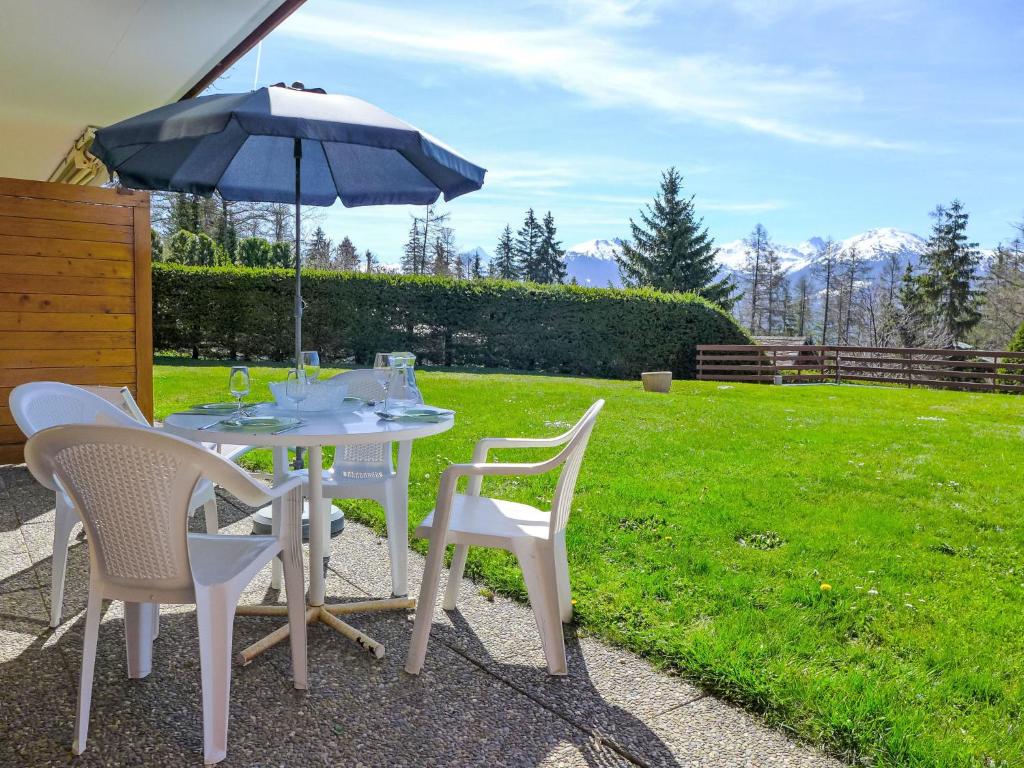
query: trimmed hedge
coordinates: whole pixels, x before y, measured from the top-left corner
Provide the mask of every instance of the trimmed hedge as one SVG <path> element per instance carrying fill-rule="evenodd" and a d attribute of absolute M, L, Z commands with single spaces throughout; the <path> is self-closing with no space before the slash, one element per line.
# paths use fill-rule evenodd
<path fill-rule="evenodd" d="M 698 296 L 642 290 L 595 289 L 560 285 L 539 285 L 497 280 L 468 281 L 422 276 L 309 271 L 303 274 L 304 348 L 319 350 L 324 361 L 352 360 L 366 365 L 378 350 L 408 349 L 427 364 L 479 366 L 624 378 L 635 378 L 642 370 L 671 369 L 678 377 L 694 377 L 696 344 L 752 343 L 727 313 Z M 153 264 L 154 344 L 156 350 L 190 352 L 195 356 L 287 360 L 293 355 L 293 273 L 287 270 Z"/>

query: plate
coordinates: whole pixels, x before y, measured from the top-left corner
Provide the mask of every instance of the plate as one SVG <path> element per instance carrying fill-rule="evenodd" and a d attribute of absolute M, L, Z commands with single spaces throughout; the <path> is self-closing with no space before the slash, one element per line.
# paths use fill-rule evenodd
<path fill-rule="evenodd" d="M 237 411 L 237 404 L 233 402 L 228 403 L 212 403 L 198 404 L 190 406 L 190 410 L 197 413 L 222 414 L 229 414 Z M 243 403 L 243 407 L 251 407 L 251 404 Z"/>
<path fill-rule="evenodd" d="M 233 418 L 222 420 L 217 426 L 222 429 L 234 431 L 263 432 L 272 432 L 296 427 L 302 424 L 301 420 L 293 417 L 271 416 L 247 416 L 249 417 Z"/>

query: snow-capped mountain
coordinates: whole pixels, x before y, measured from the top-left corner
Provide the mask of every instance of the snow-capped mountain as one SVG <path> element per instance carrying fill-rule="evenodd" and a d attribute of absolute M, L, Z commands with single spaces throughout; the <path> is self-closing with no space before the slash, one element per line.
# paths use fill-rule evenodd
<path fill-rule="evenodd" d="M 621 252 L 621 238 L 612 239 L 594 239 L 585 241 L 567 248 L 564 256 L 569 280 L 575 278 L 576 282 L 583 286 L 596 287 L 621 286 L 616 258 Z"/>
<path fill-rule="evenodd" d="M 908 262 L 916 266 L 926 246 L 926 241 L 918 235 L 891 227 L 873 229 L 837 242 L 841 254 L 846 255 L 855 248 L 866 269 L 866 277 L 873 279 L 880 274 L 888 257 L 894 254 L 903 266 Z M 776 244 L 782 267 L 788 269 L 790 278 L 796 280 L 803 276 L 811 277 L 811 269 L 813 262 L 824 242 L 821 237 L 813 237 L 794 246 Z M 741 239 L 720 247 L 719 260 L 723 271 L 735 273 L 741 270 L 746 258 L 746 247 Z"/>

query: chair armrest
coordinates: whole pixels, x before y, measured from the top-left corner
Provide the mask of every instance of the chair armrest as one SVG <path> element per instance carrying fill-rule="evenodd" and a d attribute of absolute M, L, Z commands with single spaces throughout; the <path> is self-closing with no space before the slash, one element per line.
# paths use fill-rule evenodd
<path fill-rule="evenodd" d="M 539 448 L 551 448 L 563 445 L 571 439 L 572 435 L 571 430 L 558 436 L 550 438 L 482 438 L 475 445 L 473 456 L 473 463 L 479 463 L 485 462 L 489 449 Z"/>

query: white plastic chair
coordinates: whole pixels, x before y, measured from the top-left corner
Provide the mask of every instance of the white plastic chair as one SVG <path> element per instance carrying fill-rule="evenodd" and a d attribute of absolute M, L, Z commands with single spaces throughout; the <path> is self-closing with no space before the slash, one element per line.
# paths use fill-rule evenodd
<path fill-rule="evenodd" d="M 18 386 L 10 393 L 9 404 L 15 421 L 27 438 L 42 430 L 56 425 L 105 423 L 127 427 L 148 428 L 148 424 L 139 410 L 140 421 L 102 395 L 84 388 L 58 382 L 33 382 Z M 50 627 L 58 626 L 61 620 L 68 548 L 70 536 L 79 516 L 68 496 L 58 491 L 56 495 L 51 581 Z M 191 508 L 204 510 L 208 533 L 218 533 L 217 504 L 213 483 L 203 480 L 192 495 Z"/>
<path fill-rule="evenodd" d="M 383 507 L 387 526 L 393 590 L 404 595 L 407 578 L 404 568 L 408 543 L 408 523 L 401 478 L 395 470 L 392 455 L 392 443 L 368 443 L 336 446 L 332 466 L 323 472 L 322 488 L 325 499 L 367 499 L 375 501 Z M 346 395 L 371 400 L 380 400 L 385 392 L 371 369 L 357 369 L 338 374 L 329 380 L 346 383 Z M 308 491 L 308 468 L 290 474 L 303 477 L 304 491 Z"/>
<path fill-rule="evenodd" d="M 301 547 L 301 489 L 297 479 L 270 490 L 251 479 L 243 470 L 198 445 L 158 431 L 116 426 L 72 425 L 49 428 L 33 435 L 26 444 L 26 463 L 37 480 L 53 490 L 62 489 L 70 496 L 86 527 L 90 558 L 90 583 L 73 751 L 80 755 L 86 746 L 94 665 L 103 599 L 124 600 L 128 674 L 132 678 L 147 677 L 152 667 L 153 618 L 161 604 L 196 604 L 202 681 L 204 758 L 209 765 L 226 757 L 233 620 L 239 597 L 252 578 L 281 552 L 284 563 L 294 684 L 299 689 L 307 688 L 305 612 Z M 191 494 L 204 475 L 253 507 L 284 498 L 280 534 L 269 536 L 189 534 L 187 523 Z"/>
<path fill-rule="evenodd" d="M 418 675 L 424 662 L 437 594 L 440 571 L 447 544 L 456 544 L 443 605 L 447 611 L 455 608 L 469 545 L 504 549 L 514 554 L 519 561 L 541 639 L 550 675 L 566 675 L 567 667 L 561 623 L 571 621 L 572 609 L 565 540 L 565 533 L 578 474 L 595 421 L 605 402 L 599 399 L 569 431 L 557 437 L 544 439 L 486 438 L 476 443 L 472 463 L 451 465 L 442 473 L 436 506 L 416 530 L 416 536 L 429 537 L 430 545 L 405 670 Z M 540 475 L 563 466 L 554 493 L 550 511 L 542 511 L 531 505 L 479 496 L 484 475 Z M 549 448 L 565 446 L 555 457 L 539 463 L 486 463 L 490 448 Z M 466 495 L 454 493 L 459 477 L 469 477 Z"/>

